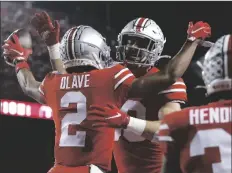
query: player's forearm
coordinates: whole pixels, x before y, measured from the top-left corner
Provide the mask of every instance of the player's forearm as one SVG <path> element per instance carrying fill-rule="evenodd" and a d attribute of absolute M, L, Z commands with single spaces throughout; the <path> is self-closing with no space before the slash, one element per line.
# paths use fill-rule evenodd
<path fill-rule="evenodd" d="M 24 93 L 30 97 L 31 97 L 37 101 L 41 103 L 44 103 L 44 101 L 39 91 L 39 87 L 41 83 L 35 80 L 35 79 L 32 73 L 29 69 L 25 68 L 18 70 L 17 77 L 18 81 Z"/>
<path fill-rule="evenodd" d="M 183 76 L 183 75 L 187 69 L 189 65 L 196 50 L 198 43 L 199 40 L 196 40 L 192 42 L 187 40 L 182 47 L 178 53 L 171 59 L 166 67 L 165 72 L 167 76 L 171 81 L 175 81 L 179 78 Z"/>
<path fill-rule="evenodd" d="M 142 135 L 142 136 L 151 141 L 156 141 L 156 133 L 158 130 L 160 125 L 160 121 L 147 121 L 145 129 Z"/>
<path fill-rule="evenodd" d="M 160 122 L 161 121 L 148 121 L 132 117 L 130 117 L 130 119 L 129 123 L 127 127 L 127 129 L 136 134 L 140 136 L 142 136 L 147 139 L 151 141 L 153 141 L 155 139 L 155 135 L 159 128 Z"/>
<path fill-rule="evenodd" d="M 60 57 L 59 43 L 56 44 L 51 46 L 46 47 L 48 48 L 48 49 L 50 60 L 52 67 L 52 68 L 54 71 L 58 71 L 59 73 L 64 74 L 66 73 L 66 71 L 63 65 L 63 63 Z"/>
<path fill-rule="evenodd" d="M 182 77 L 182 76 L 188 67 L 190 63 L 195 51 L 197 47 L 197 41 L 192 42 L 186 41 L 179 52 L 177 54 L 172 60 L 171 59 L 165 69 L 156 73 L 145 76 L 135 80 L 133 83 L 129 93 L 130 98 L 131 97 L 138 97 L 142 98 L 153 93 L 157 93 L 173 84 L 178 78 Z"/>
<path fill-rule="evenodd" d="M 161 120 L 165 117 L 163 116 L 166 116 L 168 114 L 169 114 L 173 112 L 180 111 L 181 109 L 181 107 L 179 103 L 169 102 L 167 103 L 159 109 L 158 116 L 160 121 Z"/>
<path fill-rule="evenodd" d="M 62 74 L 66 74 L 67 73 L 65 69 L 64 68 L 63 63 L 61 59 L 50 59 L 51 65 L 53 70 L 56 71 L 57 71 Z"/>

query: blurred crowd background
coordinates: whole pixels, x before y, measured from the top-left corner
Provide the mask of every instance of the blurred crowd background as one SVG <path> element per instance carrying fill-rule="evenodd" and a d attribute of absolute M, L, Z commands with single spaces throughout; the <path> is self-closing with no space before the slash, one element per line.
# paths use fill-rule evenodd
<path fill-rule="evenodd" d="M 92 26 L 105 36 L 112 50 L 111 55 L 115 59 L 115 47 L 117 44 L 117 35 L 128 22 L 138 17 L 147 17 L 153 19 L 161 28 L 167 40 L 164 49 L 163 55 L 167 55 L 174 56 L 181 47 L 185 40 L 189 20 L 194 22 L 201 20 L 208 22 L 212 28 L 212 36 L 209 41 L 215 41 L 218 37 L 232 32 L 232 23 L 230 19 L 232 4 L 231 2 L 151 2 L 94 2 L 56 2 L 52 1 L 48 2 L 37 2 L 29 1 L 27 2 L 1 2 L 1 44 L 15 29 L 26 27 L 31 28 L 33 40 L 33 55 L 29 60 L 30 67 L 37 80 L 41 81 L 44 77 L 51 69 L 47 50 L 45 45 L 35 31 L 31 27 L 29 22 L 32 16 L 37 12 L 45 10 L 50 14 L 53 19 L 59 20 L 61 27 L 61 36 L 72 26 L 83 24 Z M 44 173 L 52 166 L 53 162 L 54 125 L 52 121 L 23 118 L 17 118 L 0 115 L 0 173 L 10 173 L 16 171 L 20 173 L 27 173 L 32 172 L 37 173 Z M 196 53 L 192 63 L 183 77 L 187 85 L 189 102 L 187 106 L 199 105 L 205 103 L 205 91 L 203 87 L 198 87 L 203 85 L 201 78 L 201 70 L 196 62 L 202 60 L 207 48 L 199 48 Z M 0 99 L 5 99 L 32 102 L 36 101 L 24 95 L 18 84 L 14 68 L 7 66 L 1 54 L 0 63 Z M 167 63 L 168 59 L 161 59 L 156 66 L 161 67 Z M 116 171 L 114 164 L 112 173 Z"/>

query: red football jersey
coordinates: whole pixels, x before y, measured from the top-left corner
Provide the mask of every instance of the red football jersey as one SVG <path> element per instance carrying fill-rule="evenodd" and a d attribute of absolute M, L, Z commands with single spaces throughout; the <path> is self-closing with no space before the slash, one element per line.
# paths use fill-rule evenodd
<path fill-rule="evenodd" d="M 120 173 L 139 173 L 143 172 L 150 173 L 159 173 L 162 166 L 162 160 L 163 154 L 159 144 L 150 142 L 144 138 L 133 133 L 127 130 L 122 130 L 121 135 L 118 141 L 116 140 L 114 148 L 114 155 L 116 163 Z M 144 99 L 140 101 L 131 99 L 127 100 L 120 110 L 127 112 L 131 116 L 146 120 L 158 120 L 158 111 L 165 103 L 170 102 L 174 102 L 185 103 L 187 99 L 186 86 L 181 78 L 177 82 L 155 95 L 152 95 L 148 98 Z M 146 75 L 158 72 L 158 68 L 152 68 Z"/>
<path fill-rule="evenodd" d="M 98 166 L 106 170 L 111 170 L 111 164 L 114 136 L 114 130 L 106 127 L 93 129 L 91 124 L 85 123 L 86 116 L 90 105 L 94 104 L 103 105 L 107 103 L 113 103 L 121 106 L 126 97 L 127 92 L 131 85 L 134 78 L 133 74 L 126 68 L 120 65 L 115 65 L 113 67 L 101 70 L 96 70 L 84 73 L 62 74 L 56 74 L 52 73 L 46 76 L 40 87 L 40 91 L 45 97 L 47 105 L 51 107 L 53 111 L 53 117 L 56 129 L 55 146 L 55 159 L 57 164 L 68 166 L 81 166 L 93 164 Z M 84 126 L 80 127 L 80 124 L 84 124 Z"/>
<path fill-rule="evenodd" d="M 182 172 L 183 173 L 231 173 L 231 138 L 232 100 L 226 100 L 212 103 L 204 106 L 195 107 L 191 107 L 178 112 L 176 112 L 164 117 L 158 133 L 158 138 L 167 156 L 167 172 L 171 170 L 176 173 Z"/>

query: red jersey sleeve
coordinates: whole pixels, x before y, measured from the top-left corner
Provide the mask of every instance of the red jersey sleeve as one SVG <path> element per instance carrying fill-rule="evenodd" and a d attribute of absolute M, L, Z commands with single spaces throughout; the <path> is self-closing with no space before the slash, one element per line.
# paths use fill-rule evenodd
<path fill-rule="evenodd" d="M 119 64 L 117 65 L 115 65 L 114 70 L 113 83 L 113 87 L 116 98 L 117 105 L 120 107 L 126 100 L 128 92 L 135 78 L 135 77 L 129 69 Z"/>
<path fill-rule="evenodd" d="M 160 96 L 164 97 L 165 102 L 175 102 L 185 104 L 187 101 L 187 97 L 186 86 L 182 78 L 179 78 L 176 82 L 169 87 L 164 90 L 161 91 L 157 94 Z"/>
<path fill-rule="evenodd" d="M 158 94 L 162 99 L 165 102 L 163 103 L 170 102 L 175 102 L 179 103 L 184 104 L 188 101 L 187 100 L 186 86 L 182 78 L 179 78 L 176 82 L 169 87 L 159 92 Z M 147 74 L 147 75 L 150 74 L 155 73 L 159 71 L 160 70 L 155 67 L 153 67 Z"/>

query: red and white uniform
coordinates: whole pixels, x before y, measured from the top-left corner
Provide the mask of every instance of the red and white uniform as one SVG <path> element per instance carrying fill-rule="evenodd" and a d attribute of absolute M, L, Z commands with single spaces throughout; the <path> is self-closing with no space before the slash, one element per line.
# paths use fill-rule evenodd
<path fill-rule="evenodd" d="M 167 172 L 171 170 L 176 173 L 182 172 L 183 173 L 231 173 L 231 148 L 232 108 L 232 100 L 225 100 L 198 107 L 192 107 L 176 112 L 164 117 L 158 133 L 158 138 L 167 156 Z"/>
<path fill-rule="evenodd" d="M 163 154 L 159 144 L 150 142 L 144 138 L 133 133 L 127 130 L 122 130 L 119 140 L 115 142 L 114 151 L 114 155 L 117 167 L 118 167 L 119 173 L 160 173 L 162 165 Z M 165 103 L 170 102 L 176 102 L 185 103 L 187 99 L 186 91 L 186 87 L 182 79 L 180 79 L 168 88 L 162 91 L 155 95 L 151 95 L 150 98 L 145 99 L 138 101 L 130 99 L 122 106 L 121 110 L 128 113 L 131 116 L 146 120 L 158 120 L 158 111 Z M 158 72 L 157 68 L 152 68 L 146 75 Z"/>
<path fill-rule="evenodd" d="M 94 104 L 103 105 L 110 102 L 121 106 L 127 96 L 127 92 L 131 85 L 134 78 L 133 74 L 126 68 L 120 65 L 115 65 L 113 67 L 101 70 L 96 70 L 84 73 L 62 74 L 57 74 L 51 73 L 46 76 L 40 87 L 40 91 L 44 95 L 47 105 L 51 107 L 53 111 L 53 117 L 55 124 L 56 131 L 55 144 L 55 167 L 50 170 L 51 173 L 73 173 L 73 171 L 84 173 L 83 170 L 84 168 L 79 166 L 84 166 L 93 164 L 104 170 L 111 170 L 111 164 L 114 136 L 114 129 L 103 127 L 101 128 L 93 129 L 91 124 L 85 123 L 86 116 L 90 105 Z M 84 124 L 85 125 L 80 127 L 80 124 Z"/>

